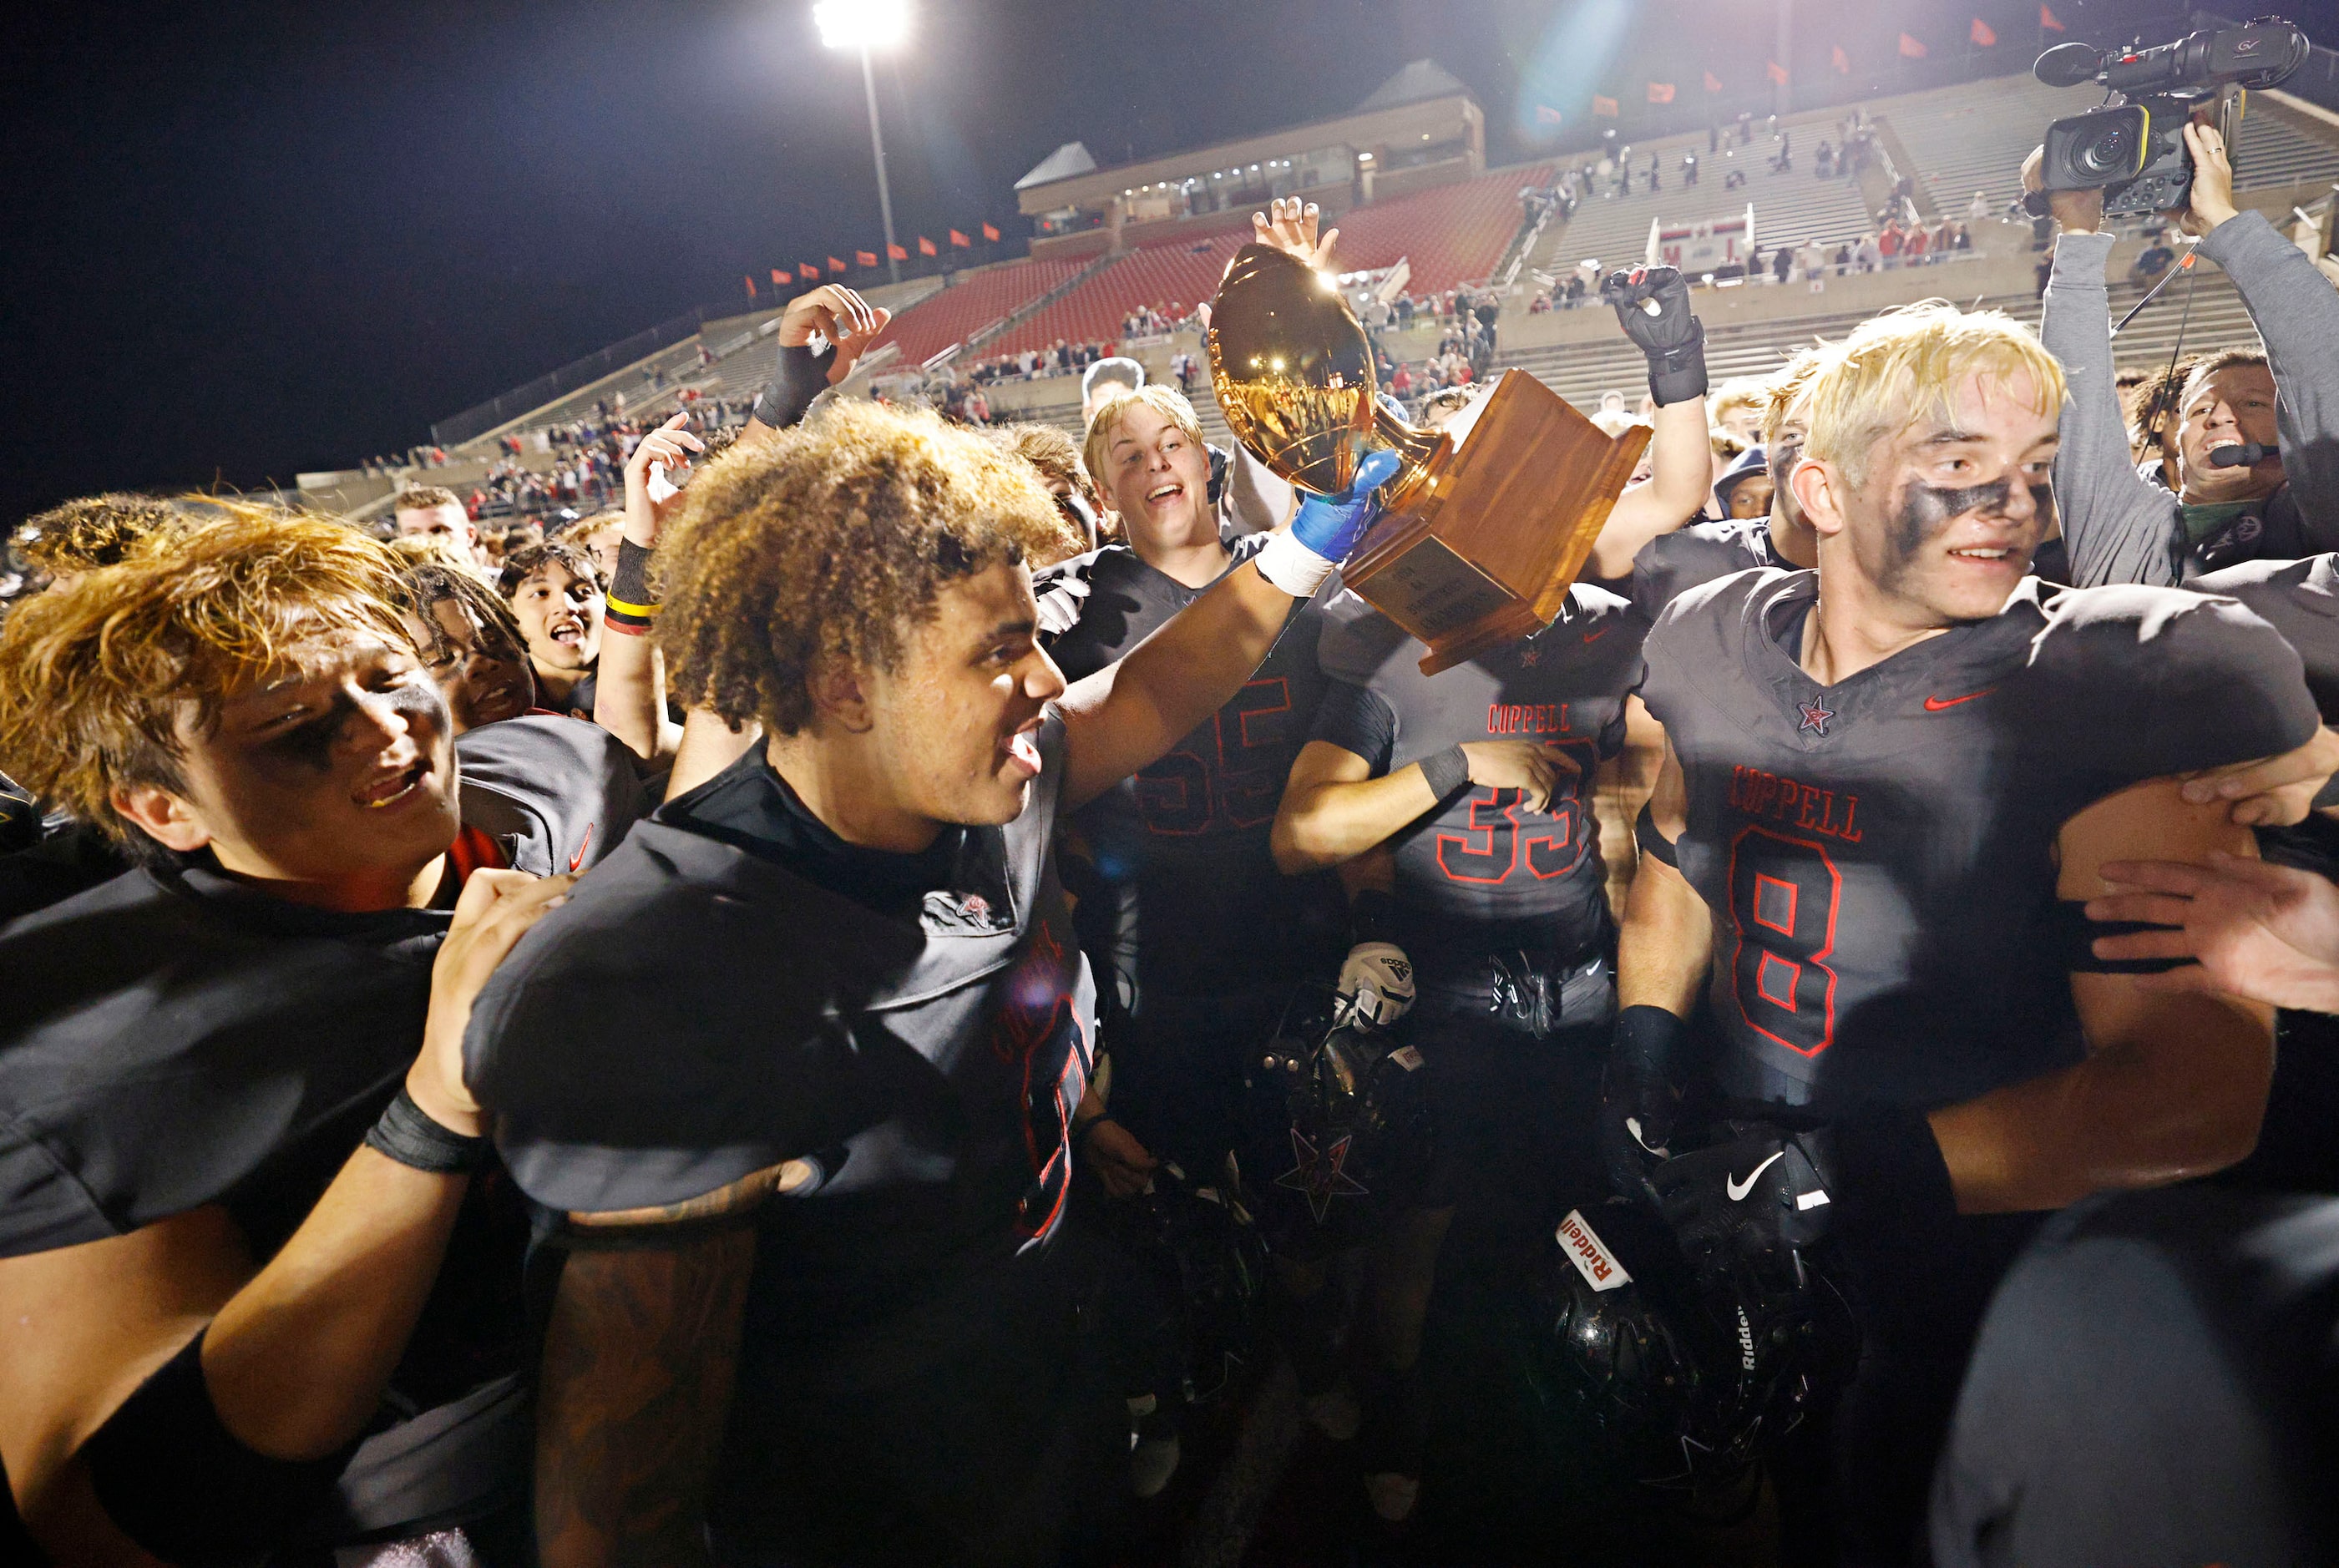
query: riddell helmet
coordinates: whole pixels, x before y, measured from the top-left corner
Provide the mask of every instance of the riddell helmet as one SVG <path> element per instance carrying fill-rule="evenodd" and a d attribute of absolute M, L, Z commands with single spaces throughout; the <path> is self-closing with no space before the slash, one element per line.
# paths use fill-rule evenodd
<path fill-rule="evenodd" d="M 1638 1206 L 1613 1200 L 1590 1215 L 1572 1210 L 1561 1223 L 1537 1281 L 1538 1321 L 1547 1328 L 1549 1350 L 1540 1382 L 1546 1396 L 1588 1415 L 1618 1474 L 1642 1484 L 1716 1502 L 1740 1493 L 1752 1476 L 1762 1443 L 1793 1429 L 1842 1376 L 1853 1340 L 1849 1311 L 1831 1286 L 1792 1258 L 1742 1267 L 1722 1281 L 1700 1284 L 1661 1221 Z"/>
<path fill-rule="evenodd" d="M 1366 1239 L 1386 1217 L 1415 1201 L 1425 1188 L 1435 1149 L 1421 1055 L 1389 1031 L 1345 1017 L 1330 987 L 1302 987 L 1288 1008 L 1276 1037 L 1254 1060 L 1247 1078 L 1255 1124 L 1245 1190 L 1260 1214 L 1271 1249 L 1288 1257 L 1315 1257 Z"/>

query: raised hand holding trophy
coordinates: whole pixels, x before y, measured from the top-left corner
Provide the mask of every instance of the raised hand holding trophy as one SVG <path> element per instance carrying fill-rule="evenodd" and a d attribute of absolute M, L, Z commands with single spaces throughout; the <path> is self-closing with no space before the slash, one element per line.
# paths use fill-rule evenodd
<path fill-rule="evenodd" d="M 1327 274 L 1286 248 L 1252 242 L 1234 256 L 1211 308 L 1208 347 L 1215 391 L 1231 432 L 1263 465 L 1299 488 L 1321 495 L 1346 490 L 1363 454 L 1378 447 L 1396 449 L 1402 467 L 1383 488 L 1384 513 L 1341 566 L 1343 584 L 1429 646 L 1421 668 L 1431 675 L 1532 632 L 1554 619 L 1650 437 L 1640 426 L 1613 439 L 1536 380 L 1513 370 L 1442 433 L 1416 429 L 1377 399 L 1374 362 L 1365 330 Z M 1319 265 L 1331 236 L 1315 249 Z"/>

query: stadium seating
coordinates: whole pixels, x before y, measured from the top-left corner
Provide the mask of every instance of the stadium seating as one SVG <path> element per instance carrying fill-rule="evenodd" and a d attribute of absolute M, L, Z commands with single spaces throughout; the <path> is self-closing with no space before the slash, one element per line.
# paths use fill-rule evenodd
<path fill-rule="evenodd" d="M 887 339 L 900 345 L 903 363 L 915 364 L 958 342 L 1076 276 L 1090 261 L 1086 258 L 1071 260 L 1031 260 L 1011 262 L 960 274 L 958 282 L 903 312 L 891 328 Z"/>
<path fill-rule="evenodd" d="M 1409 289 L 1416 294 L 1444 291 L 1464 282 L 1482 281 L 1508 248 L 1523 222 L 1520 190 L 1548 182 L 1550 166 L 1529 164 L 1354 208 L 1337 219 L 1340 238 L 1333 261 L 1342 271 L 1378 270 L 1406 259 L 1410 271 Z M 1111 341 L 1119 338 L 1124 315 L 1134 307 L 1170 305 L 1183 311 L 1211 297 L 1233 251 L 1248 237 L 1247 215 L 1238 214 L 1228 232 L 1138 247 L 982 349 L 983 354 L 1010 353 L 1056 342 Z"/>
<path fill-rule="evenodd" d="M 1760 132 L 1751 144 L 1709 153 L 1706 133 L 1663 138 L 1632 146 L 1633 194 L 1619 198 L 1596 192 L 1581 202 L 1573 219 L 1546 232 L 1530 258 L 1530 264 L 1548 274 L 1564 275 L 1583 261 L 1596 258 L 1606 267 L 1641 260 L 1653 219 L 1667 228 L 1737 217 L 1750 203 L 1754 207 L 1756 238 L 1766 252 L 1776 245 L 1816 239 L 1831 243 L 1856 238 L 1870 226 L 1866 202 L 1857 180 L 1841 177 L 1821 180 L 1811 172 L 1819 142 L 1838 140 L 1840 115 L 1834 112 L 1819 112 L 1781 119 L 1780 127 L 1791 136 L 1793 168 L 1774 175 L 1768 167 L 1775 143 Z M 1683 186 L 1682 159 L 1691 151 L 1700 159 L 1699 184 Z M 1662 186 L 1653 192 L 1647 189 L 1646 173 L 1653 153 L 1662 172 Z M 1747 182 L 1736 190 L 1724 189 L 1730 169 L 1744 168 Z"/>

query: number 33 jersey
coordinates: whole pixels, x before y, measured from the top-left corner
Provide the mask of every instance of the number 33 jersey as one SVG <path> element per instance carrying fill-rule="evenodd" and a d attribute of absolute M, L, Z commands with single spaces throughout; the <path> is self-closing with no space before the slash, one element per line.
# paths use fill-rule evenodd
<path fill-rule="evenodd" d="M 1818 595 L 1817 574 L 1758 568 L 1693 588 L 1675 601 L 1647 637 L 1643 700 L 1666 730 L 1689 788 L 1678 865 L 1712 911 L 1714 939 L 1709 1000 L 1725 1044 L 1717 1065 L 1722 1090 L 1734 1097 L 1812 1106 L 1827 1115 L 1864 1105 L 1928 1109 L 2078 1060 L 2085 1050 L 2068 981 L 2075 947 L 2057 908 L 2057 838 L 2065 823 L 2094 802 L 2147 779 L 2281 753 L 2305 743 L 2318 725 L 2296 656 L 2267 625 L 2231 600 L 2138 586 L 2062 590 L 2026 578 L 1997 617 L 1956 626 L 1832 686 L 1821 686 L 1799 666 L 1803 624 Z"/>
<path fill-rule="evenodd" d="M 1623 744 L 1623 704 L 1638 674 L 1644 623 L 1620 597 L 1579 584 L 1559 618 L 1533 636 L 1485 652 L 1434 677 L 1421 674 L 1426 646 L 1347 590 L 1327 604 L 1319 651 L 1324 672 L 1336 682 L 1318 712 L 1312 735 L 1364 758 L 1377 777 L 1465 742 L 1520 741 L 1555 746 L 1575 771 L 1562 777 L 1545 813 L 1529 809 L 1519 790 L 1472 784 L 1391 835 L 1398 901 L 1407 911 L 1432 917 L 1435 929 L 1413 936 L 1415 944 L 1436 944 L 1441 933 L 1466 944 L 1457 926 L 1535 921 L 1564 955 L 1600 938 L 1605 928 L 1604 873 L 1592 807 L 1593 774 Z"/>

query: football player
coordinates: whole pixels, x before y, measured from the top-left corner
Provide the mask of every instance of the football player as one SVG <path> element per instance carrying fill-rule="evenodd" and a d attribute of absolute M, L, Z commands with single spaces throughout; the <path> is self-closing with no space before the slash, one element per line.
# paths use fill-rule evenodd
<path fill-rule="evenodd" d="M 660 626 L 683 701 L 765 737 L 706 784 L 670 801 L 574 894 L 477 1013 L 468 1061 L 518 1184 L 553 1217 L 545 1262 L 551 1290 L 538 1406 L 538 1539 L 548 1563 L 702 1556 L 854 1563 L 1056 1563 L 1071 1549 L 1074 1515 L 1110 1499 L 1101 1468 L 1127 1456 L 1126 1414 L 1094 1396 L 1070 1341 L 1074 1303 L 1058 1257 L 1076 1122 L 1091 1118 L 1092 989 L 1059 890 L 1053 823 L 1161 755 L 1231 699 L 1372 516 L 1362 497 L 1323 498 L 1120 661 L 1070 689 L 1041 647 L 1025 557 L 1062 542 L 1062 519 L 1028 465 L 933 418 L 854 402 L 725 456 L 693 482 L 662 545 Z"/>
<path fill-rule="evenodd" d="M 1745 571 L 1681 595 L 1648 636 L 1643 697 L 1669 741 L 1623 932 L 1617 1031 L 1603 1129 L 1622 1184 L 1654 1195 L 1690 1255 L 1707 1267 L 1827 1241 L 1864 1331 L 1860 1371 L 1837 1412 L 1833 1501 L 1849 1561 L 1904 1562 L 1913 1547 L 1933 1458 L 1981 1305 L 2037 1215 L 2095 1192 L 2163 1183 L 2229 1166 L 2251 1149 L 2273 1063 L 2270 1011 L 2098 971 L 2063 902 L 2097 892 L 2107 860 L 2251 853 L 2250 835 L 2222 800 L 2192 801 L 2171 775 L 2296 751 L 2314 766 L 2326 746 L 2295 656 L 2265 623 L 2229 602 L 2161 589 L 2053 590 L 2025 574 L 2050 520 L 2062 371 L 2032 334 L 2002 316 L 1933 304 L 1894 312 L 1860 327 L 1802 390 L 1807 440 L 1789 484 L 1818 538 L 1817 572 Z M 1687 1150 L 1677 1099 L 1701 1003 L 1711 1026 L 1711 1145 Z"/>
<path fill-rule="evenodd" d="M 452 726 L 400 619 L 398 557 L 345 525 L 230 508 L 231 516 L 28 603 L 0 635 L 0 754 L 27 784 L 110 834 L 139 867 L 0 931 L 0 1459 L 26 1522 L 56 1563 L 261 1560 L 413 1540 L 462 1525 L 483 1555 L 525 1550 L 527 1404 L 519 1354 L 525 1212 L 500 1184 L 471 1178 L 493 1159 L 459 1073 L 461 1031 L 484 973 L 569 883 L 463 865 Z"/>

